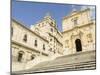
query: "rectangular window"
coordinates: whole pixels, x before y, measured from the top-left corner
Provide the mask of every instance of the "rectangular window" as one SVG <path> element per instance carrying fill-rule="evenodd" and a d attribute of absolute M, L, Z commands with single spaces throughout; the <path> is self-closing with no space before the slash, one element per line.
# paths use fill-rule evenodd
<path fill-rule="evenodd" d="M 35 40 L 35 44 L 33 45 L 37 46 L 37 40 Z"/>
<path fill-rule="evenodd" d="M 76 17 L 72 19 L 73 24 L 76 25 L 78 24 L 78 17 Z"/>
<path fill-rule="evenodd" d="M 27 35 L 25 33 L 23 40 L 25 42 L 27 42 Z"/>
<path fill-rule="evenodd" d="M 74 25 L 77 25 L 77 19 L 74 20 Z"/>
<path fill-rule="evenodd" d="M 11 27 L 11 36 L 13 36 L 13 27 Z"/>
<path fill-rule="evenodd" d="M 43 44 L 43 50 L 45 50 L 45 44 Z"/>
<path fill-rule="evenodd" d="M 53 32 L 53 28 L 51 28 L 51 32 Z"/>

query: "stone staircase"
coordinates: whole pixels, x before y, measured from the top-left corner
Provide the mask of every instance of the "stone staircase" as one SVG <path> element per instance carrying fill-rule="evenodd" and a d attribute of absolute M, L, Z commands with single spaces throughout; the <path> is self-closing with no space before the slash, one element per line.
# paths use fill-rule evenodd
<path fill-rule="evenodd" d="M 55 72 L 60 71 L 66 71 L 79 70 L 83 70 L 96 69 L 96 60 L 94 59 L 96 59 L 95 55 L 95 51 L 93 50 L 94 51 L 81 52 L 70 55 L 68 55 L 56 58 L 55 60 L 50 61 L 42 62 L 34 66 L 30 69 L 26 70 L 13 72 L 14 73 L 32 73 L 47 72 L 52 72 L 57 71 Z"/>

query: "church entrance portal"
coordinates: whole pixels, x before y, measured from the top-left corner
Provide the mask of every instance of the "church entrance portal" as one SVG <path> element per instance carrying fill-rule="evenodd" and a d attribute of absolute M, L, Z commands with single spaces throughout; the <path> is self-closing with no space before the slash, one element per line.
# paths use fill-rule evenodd
<path fill-rule="evenodd" d="M 76 51 L 78 52 L 82 51 L 82 47 L 81 40 L 80 39 L 76 39 L 75 41 L 76 47 Z"/>

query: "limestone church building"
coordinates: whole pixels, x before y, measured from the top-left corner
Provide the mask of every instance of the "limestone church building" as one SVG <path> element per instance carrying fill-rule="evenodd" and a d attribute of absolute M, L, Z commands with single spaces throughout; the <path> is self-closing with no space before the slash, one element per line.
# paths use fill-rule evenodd
<path fill-rule="evenodd" d="M 78 11 L 74 11 L 69 14 L 69 15 L 62 18 L 62 32 L 61 32 L 57 29 L 57 25 L 55 20 L 48 14 L 45 16 L 44 17 L 44 18 L 34 25 L 30 25 L 32 26 L 29 28 L 25 26 L 25 25 L 18 21 L 14 19 L 12 19 L 11 34 L 12 39 L 11 39 L 12 57 L 12 71 L 18 71 L 25 70 L 29 69 L 42 62 L 51 61 L 55 61 L 56 58 L 66 56 L 66 55 L 68 56 L 80 53 L 89 53 L 93 52 L 94 57 L 92 58 L 95 58 L 95 25 L 95 20 L 91 19 L 90 14 L 90 8 Z M 87 54 L 87 58 L 88 56 L 90 54 Z M 61 62 L 60 60 L 59 62 Z"/>

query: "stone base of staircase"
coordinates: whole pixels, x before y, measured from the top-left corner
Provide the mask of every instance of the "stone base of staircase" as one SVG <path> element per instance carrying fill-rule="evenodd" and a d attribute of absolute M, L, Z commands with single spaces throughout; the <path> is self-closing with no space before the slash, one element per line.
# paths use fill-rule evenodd
<path fill-rule="evenodd" d="M 28 73 L 33 73 L 48 72 L 54 72 L 65 71 L 69 71 L 84 70 L 91 70 L 96 69 L 96 54 L 94 49 L 93 51 L 83 52 L 78 53 L 70 55 L 68 55 L 56 58 L 55 60 L 43 62 L 38 64 L 32 68 L 27 70 L 13 72 L 13 74 L 17 74 Z"/>

